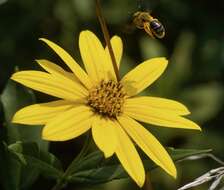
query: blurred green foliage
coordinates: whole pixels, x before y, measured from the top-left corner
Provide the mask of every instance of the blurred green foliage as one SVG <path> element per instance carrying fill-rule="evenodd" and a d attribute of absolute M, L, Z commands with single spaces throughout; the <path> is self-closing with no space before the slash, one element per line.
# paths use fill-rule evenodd
<path fill-rule="evenodd" d="M 148 126 L 149 130 L 159 138 L 165 145 L 184 148 L 206 149 L 211 147 L 217 156 L 224 159 L 223 125 L 224 121 L 224 28 L 223 20 L 224 16 L 224 2 L 220 1 L 198 0 L 199 1 L 189 0 L 101 0 L 104 12 L 111 35 L 117 34 L 122 37 L 124 45 L 124 53 L 121 68 L 122 75 L 146 59 L 157 56 L 165 56 L 170 60 L 169 67 L 160 79 L 144 92 L 144 94 L 158 96 L 175 99 L 182 102 L 188 106 L 192 113 L 190 117 L 201 125 L 203 129 L 202 134 L 184 130 L 173 130 Z M 20 85 L 8 81 L 16 67 L 20 70 L 29 69 L 39 69 L 34 60 L 38 58 L 48 58 L 63 66 L 63 62 L 37 40 L 41 37 L 45 37 L 58 43 L 67 50 L 81 63 L 78 46 L 78 35 L 81 30 L 89 29 L 95 32 L 102 39 L 102 34 L 96 16 L 93 0 L 41 0 L 37 1 L 31 0 L 9 0 L 0 2 L 0 91 L 1 95 L 0 110 L 0 138 L 9 144 L 21 140 L 25 141 L 36 140 L 43 150 L 47 150 L 48 145 L 40 139 L 40 127 L 24 130 L 24 126 L 14 127 L 10 122 L 14 112 L 21 107 L 37 102 L 45 102 L 49 100 L 49 96 L 25 89 Z M 176 181 L 172 180 L 159 169 L 152 173 L 151 178 L 154 189 L 175 189 L 212 168 L 218 165 L 210 160 L 204 161 L 191 161 L 178 165 L 179 176 Z M 154 40 L 141 30 L 134 30 L 131 24 L 131 15 L 140 8 L 148 10 L 152 10 L 152 14 L 162 22 L 166 29 L 166 37 L 162 40 Z M 65 160 L 64 168 L 69 163 L 80 149 L 80 145 L 83 140 L 82 137 L 76 140 L 63 143 L 52 143 L 49 150 Z M 95 188 L 108 190 L 115 189 L 138 189 L 130 180 L 117 181 L 104 185 L 98 186 Z M 30 189 L 51 189 L 51 181 L 40 179 Z M 16 167 L 14 175 L 31 175 L 19 172 L 21 168 Z M 71 185 L 68 189 L 92 189 L 92 187 L 75 187 Z M 9 189 L 19 181 L 10 181 Z"/>

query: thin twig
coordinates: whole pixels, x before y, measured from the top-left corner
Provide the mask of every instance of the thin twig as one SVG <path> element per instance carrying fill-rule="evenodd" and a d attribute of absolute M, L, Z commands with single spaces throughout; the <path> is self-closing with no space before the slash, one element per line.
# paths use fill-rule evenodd
<path fill-rule="evenodd" d="M 219 184 L 221 180 L 224 176 L 224 167 L 218 167 L 220 168 L 213 169 L 208 172 L 197 178 L 192 182 L 189 183 L 178 189 L 179 190 L 184 190 L 201 185 L 202 184 L 213 180 L 214 181 L 212 185 L 209 190 L 214 190 L 214 188 L 216 188 Z"/>
<path fill-rule="evenodd" d="M 187 160 L 196 160 L 206 158 L 211 158 L 212 159 L 221 165 L 224 165 L 224 161 L 223 161 L 214 155 L 210 153 L 204 153 L 202 154 L 190 156 L 187 157 L 178 161 L 179 162 L 181 162 Z"/>
<path fill-rule="evenodd" d="M 96 4 L 96 11 L 98 19 L 100 23 L 101 28 L 103 33 L 106 44 L 108 48 L 109 52 L 112 62 L 113 66 L 116 76 L 117 80 L 120 81 L 119 71 L 117 65 L 115 57 L 110 41 L 110 37 L 109 32 L 107 27 L 106 22 L 103 16 L 100 3 L 100 0 L 95 0 Z"/>
<path fill-rule="evenodd" d="M 213 182 L 209 189 L 210 190 L 214 190 L 219 184 L 222 178 L 224 178 L 224 168 L 223 166 L 218 168 L 210 170 L 210 171 L 197 178 L 192 182 L 189 183 L 178 189 L 179 190 L 183 190 L 191 188 L 213 180 Z M 210 158 L 212 159 L 221 165 L 224 165 L 224 162 L 220 159 L 218 158 L 214 155 L 210 153 L 204 153 L 202 154 L 190 156 L 178 161 L 179 162 L 181 162 L 187 160 L 196 160 L 206 158 Z"/>

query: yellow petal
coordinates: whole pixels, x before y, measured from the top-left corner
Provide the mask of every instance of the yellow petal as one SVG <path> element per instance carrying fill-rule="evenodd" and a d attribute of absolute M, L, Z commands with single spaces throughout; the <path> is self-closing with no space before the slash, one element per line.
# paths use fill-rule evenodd
<path fill-rule="evenodd" d="M 68 100 L 75 101 L 80 100 L 86 97 L 84 94 L 71 86 L 64 81 L 63 78 L 57 77 L 59 78 L 54 77 L 51 75 L 47 73 L 38 71 L 23 71 L 13 74 L 12 78 L 11 79 L 28 87 L 41 92 L 60 98 Z"/>
<path fill-rule="evenodd" d="M 65 71 L 59 66 L 55 64 L 54 63 L 47 60 L 36 60 L 41 67 L 43 68 L 53 76 L 57 78 L 59 78 L 64 81 L 67 85 L 69 85 L 71 89 L 73 89 L 77 92 L 79 92 L 86 96 L 88 95 L 88 90 L 83 86 L 75 75 L 71 73 L 69 73 Z M 73 77 L 70 76 L 73 75 Z"/>
<path fill-rule="evenodd" d="M 117 118 L 119 119 L 118 120 L 122 126 L 129 135 L 136 143 L 146 154 L 149 158 L 150 158 L 158 165 L 162 168 L 169 174 L 175 178 L 177 174 L 175 166 L 172 160 L 167 152 L 156 138 L 140 124 L 134 120 L 129 117 L 125 116 L 121 116 Z"/>
<path fill-rule="evenodd" d="M 65 50 L 56 44 L 52 42 L 49 40 L 42 38 L 39 39 L 42 40 L 44 42 L 55 51 L 55 52 L 65 63 L 71 70 L 77 76 L 84 86 L 86 86 L 89 90 L 92 86 L 91 80 L 90 82 L 88 75 L 84 72 L 84 71 L 76 62 Z"/>
<path fill-rule="evenodd" d="M 162 98 L 142 96 L 143 97 L 136 97 L 130 98 L 125 101 L 125 107 L 136 109 L 139 109 L 141 106 L 141 109 L 154 109 L 160 111 L 165 111 L 163 112 L 179 115 L 187 115 L 190 113 L 188 109 L 182 104 L 176 101 Z"/>
<path fill-rule="evenodd" d="M 79 46 L 82 59 L 86 70 L 88 74 L 92 81 L 98 82 L 104 79 L 105 80 L 114 79 L 113 77 L 114 75 L 115 77 L 113 68 L 110 61 L 108 60 L 107 60 L 104 49 L 101 43 L 94 33 L 91 32 L 87 30 L 80 33 L 79 42 Z"/>
<path fill-rule="evenodd" d="M 116 146 L 117 144 L 117 140 L 115 131 L 114 127 L 115 124 L 109 119 L 104 118 L 99 116 L 96 116 L 94 121 L 92 125 L 92 135 L 94 140 L 96 144 L 99 148 L 104 154 L 106 158 L 112 156 L 115 151 Z"/>
<path fill-rule="evenodd" d="M 129 96 L 133 96 L 139 93 L 153 83 L 164 71 L 168 63 L 168 61 L 164 58 L 153 58 L 142 63 L 125 75 L 121 82 L 123 85 L 126 91 Z"/>
<path fill-rule="evenodd" d="M 138 186 L 142 187 L 145 181 L 145 173 L 143 165 L 140 157 L 138 153 L 135 148 L 134 144 L 133 144 L 128 136 L 124 131 L 119 124 L 117 124 L 116 131 L 118 142 L 116 150 L 116 154 L 122 165 L 127 172 L 131 177 L 138 185 Z"/>
<path fill-rule="evenodd" d="M 80 80 L 73 74 L 75 73 L 71 73 L 66 71 L 62 68 L 56 64 L 50 61 L 45 59 L 40 59 L 42 60 L 36 60 L 39 65 L 46 71 L 53 75 L 60 76 L 65 76 L 71 79 L 71 75 L 75 77 L 72 77 L 72 81 L 73 80 L 78 83 L 80 83 Z"/>
<path fill-rule="evenodd" d="M 58 115 L 63 114 L 66 110 L 70 109 L 75 106 L 71 103 L 71 102 L 63 100 L 57 100 L 59 101 L 54 101 L 46 103 L 36 104 L 25 107 L 19 110 L 14 116 L 12 122 L 15 123 L 31 125 L 40 125 L 45 124 L 52 119 Z"/>
<path fill-rule="evenodd" d="M 123 44 L 121 38 L 118 36 L 113 36 L 110 42 L 111 42 L 111 44 L 114 54 L 116 62 L 118 69 L 119 69 L 122 56 L 123 52 Z M 109 52 L 108 47 L 105 48 L 106 56 L 107 56 L 109 61 L 111 62 L 110 64 L 113 66 L 112 64 L 111 58 Z"/>
<path fill-rule="evenodd" d="M 93 117 L 93 114 L 89 107 L 82 105 L 84 106 L 79 106 L 71 109 L 58 116 L 53 120 L 47 123 L 43 130 L 42 134 L 42 138 L 46 140 L 57 141 L 63 141 L 72 139 L 77 137 L 84 133 L 88 130 L 90 129 Z"/>
<path fill-rule="evenodd" d="M 149 108 L 143 110 L 141 106 L 137 107 L 138 106 L 134 107 L 136 108 L 124 107 L 124 114 L 125 114 L 137 120 L 147 123 L 165 127 L 178 128 L 188 129 L 201 130 L 201 128 L 195 123 L 187 119 L 177 115 L 172 114 L 168 112 L 161 111 Z"/>

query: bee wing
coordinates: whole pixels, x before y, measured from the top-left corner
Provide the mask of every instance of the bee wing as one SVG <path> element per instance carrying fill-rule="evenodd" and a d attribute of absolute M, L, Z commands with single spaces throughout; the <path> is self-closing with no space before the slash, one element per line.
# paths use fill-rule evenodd
<path fill-rule="evenodd" d="M 123 26 L 122 27 L 122 32 L 127 33 L 125 34 L 130 34 L 134 32 L 136 29 L 136 27 L 133 22 L 129 22 L 131 23 L 128 23 Z"/>
<path fill-rule="evenodd" d="M 150 12 L 150 10 L 153 10 L 154 6 L 155 5 L 151 2 L 153 1 L 145 0 L 139 0 L 137 1 L 138 3 L 138 7 L 139 11 L 146 11 Z"/>

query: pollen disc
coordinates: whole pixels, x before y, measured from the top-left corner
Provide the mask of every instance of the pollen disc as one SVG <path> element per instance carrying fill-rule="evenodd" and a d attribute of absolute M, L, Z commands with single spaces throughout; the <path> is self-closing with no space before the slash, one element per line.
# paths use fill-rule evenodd
<path fill-rule="evenodd" d="M 93 110 L 99 114 L 108 116 L 109 117 L 115 117 L 122 113 L 122 110 L 125 99 L 126 94 L 121 83 L 111 80 L 107 81 L 105 81 L 104 80 L 100 82 L 100 84 L 93 88 L 89 90 L 88 103 L 89 106 L 93 108 Z"/>

